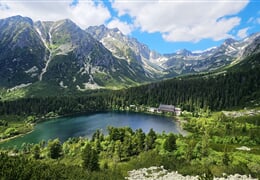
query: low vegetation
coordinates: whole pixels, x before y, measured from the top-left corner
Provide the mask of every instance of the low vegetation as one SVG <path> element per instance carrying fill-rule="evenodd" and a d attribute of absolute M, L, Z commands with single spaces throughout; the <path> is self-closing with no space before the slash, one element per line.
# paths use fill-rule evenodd
<path fill-rule="evenodd" d="M 0 142 L 7 139 L 20 135 L 25 134 L 33 130 L 33 128 L 35 121 L 35 117 L 33 116 L 29 116 L 25 118 L 24 116 L 11 115 L 7 116 L 6 115 L 2 115 L 1 117 L 0 115 Z"/>
<path fill-rule="evenodd" d="M 259 54 L 248 58 L 250 66 L 242 70 L 234 67 L 231 71 L 219 74 L 193 75 L 186 77 L 181 77 L 161 82 L 115 91 L 99 90 L 77 94 L 73 94 L 74 91 L 66 91 L 66 96 L 49 97 L 45 94 L 52 94 L 50 90 L 42 96 L 22 98 L 14 100 L 4 100 L 6 96 L 1 91 L 0 112 L 0 132 L 3 139 L 30 131 L 35 121 L 55 116 L 89 112 L 96 112 L 110 110 L 127 110 L 131 107 L 136 107 L 141 111 L 146 107 L 157 107 L 160 103 L 180 106 L 184 111 L 180 118 L 183 128 L 191 133 L 187 136 L 168 134 L 157 134 L 152 130 L 146 134 L 140 129 L 134 131 L 128 127 L 120 128 L 108 127 L 109 135 L 105 136 L 98 130 L 91 139 L 77 138 L 72 138 L 63 143 L 57 139 L 46 142 L 42 141 L 38 144 L 28 144 L 24 143 L 22 147 L 2 151 L 0 158 L 0 177 L 4 179 L 59 179 L 123 179 L 127 176 L 127 172 L 133 169 L 154 166 L 164 166 L 165 169 L 177 171 L 184 175 L 197 175 L 211 180 L 214 176 L 221 176 L 225 173 L 230 174 L 238 173 L 260 178 L 260 113 L 245 113 L 246 110 L 241 110 L 234 113 L 222 110 L 235 110 L 249 107 L 259 112 L 260 96 L 259 88 L 260 84 Z M 38 86 L 40 90 L 36 89 L 39 94 L 43 88 Z"/>
<path fill-rule="evenodd" d="M 48 177 L 52 179 L 79 179 L 79 173 L 81 179 L 122 179 L 127 176 L 128 171 L 135 169 L 153 166 L 164 166 L 165 169 L 176 171 L 184 175 L 198 175 L 202 177 L 206 176 L 210 179 L 214 176 L 222 176 L 223 173 L 230 174 L 236 173 L 250 175 L 254 177 L 260 178 L 260 140 L 260 136 L 259 115 L 251 116 L 229 117 L 220 112 L 209 114 L 200 114 L 200 117 L 195 117 L 188 113 L 184 113 L 181 120 L 186 122 L 183 127 L 191 132 L 188 136 L 169 134 L 157 134 L 151 129 L 149 133 L 145 134 L 141 129 L 134 131 L 128 127 L 120 128 L 108 127 L 109 134 L 105 137 L 98 129 L 93 135 L 91 139 L 79 138 L 72 138 L 62 143 L 57 139 L 37 144 L 23 144 L 21 148 L 4 151 L 0 156 L 0 162 L 1 176 L 5 179 L 10 179 L 10 177 L 19 177 L 22 179 Z M 238 149 L 242 146 L 247 146 L 247 151 Z"/>

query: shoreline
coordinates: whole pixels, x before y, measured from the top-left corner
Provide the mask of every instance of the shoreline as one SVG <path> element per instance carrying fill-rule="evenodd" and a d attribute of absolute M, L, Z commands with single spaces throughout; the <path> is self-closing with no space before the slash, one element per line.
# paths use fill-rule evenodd
<path fill-rule="evenodd" d="M 36 120 L 34 124 L 33 122 L 33 126 L 32 130 L 29 131 L 25 133 L 20 134 L 10 137 L 3 139 L 0 140 L 0 144 L 4 143 L 5 142 L 9 141 L 16 138 L 24 136 L 33 132 L 34 131 L 34 127 L 39 123 L 50 120 L 57 118 L 59 118 L 73 116 L 87 114 L 98 113 L 98 111 L 96 112 L 87 112 L 75 113 L 71 113 L 63 115 L 58 115 L 50 117 L 41 117 Z M 135 111 L 131 111 L 119 110 L 119 112 L 127 112 L 142 113 L 151 115 L 162 116 L 172 118 L 173 121 L 177 123 L 176 124 L 180 134 L 184 136 L 187 136 L 189 132 L 184 130 L 182 126 L 182 124 L 181 119 L 177 116 L 170 116 L 166 114 L 160 114 L 152 113 L 144 111 L 139 112 Z M 106 112 L 108 111 L 103 111 Z M 112 111 L 114 111 L 113 109 Z M 116 111 L 118 111 L 117 109 Z M 101 112 L 100 110 L 99 112 Z"/>
<path fill-rule="evenodd" d="M 183 129 L 182 125 L 184 122 L 181 118 L 180 116 L 176 116 L 160 113 L 154 113 L 147 111 L 137 111 L 125 110 L 121 111 L 123 110 L 120 111 L 119 109 L 119 112 L 127 112 L 142 113 L 150 115 L 160 116 L 165 117 L 172 118 L 173 120 L 176 124 L 180 134 L 184 136 L 186 136 L 190 133 L 189 132 Z"/>
<path fill-rule="evenodd" d="M 25 133 L 20 134 L 10 137 L 3 139 L 0 140 L 0 144 L 11 140 L 16 138 L 24 136 L 33 132 L 34 131 L 34 127 L 33 129 Z"/>
<path fill-rule="evenodd" d="M 186 136 L 190 133 L 188 131 L 184 130 L 182 124 L 184 123 L 181 119 L 180 117 L 176 116 L 174 116 L 175 120 L 176 123 L 180 131 L 180 134 L 184 135 L 182 136 Z"/>

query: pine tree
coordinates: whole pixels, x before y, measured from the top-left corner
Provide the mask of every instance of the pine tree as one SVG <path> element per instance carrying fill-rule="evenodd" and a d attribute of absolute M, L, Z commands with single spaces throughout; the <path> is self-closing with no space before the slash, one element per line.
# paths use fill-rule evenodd
<path fill-rule="evenodd" d="M 149 132 L 146 136 L 145 141 L 145 150 L 149 150 L 154 148 L 155 146 L 155 141 L 157 137 L 155 131 L 152 129 L 151 128 Z"/>
<path fill-rule="evenodd" d="M 170 152 L 174 151 L 175 149 L 176 151 L 176 138 L 174 134 L 170 133 L 166 139 L 164 143 L 164 149 Z"/>
<path fill-rule="evenodd" d="M 36 159 L 40 159 L 40 147 L 37 143 L 35 146 L 34 144 L 33 151 L 33 157 Z"/>
<path fill-rule="evenodd" d="M 120 162 L 121 161 L 123 156 L 123 143 L 122 145 L 121 141 L 117 140 L 115 143 L 115 154 L 118 158 Z"/>
<path fill-rule="evenodd" d="M 49 153 L 49 157 L 53 159 L 57 159 L 62 156 L 62 146 L 59 140 L 60 139 L 56 139 L 54 140 L 49 142 L 48 145 Z"/>
<path fill-rule="evenodd" d="M 92 148 L 90 144 L 86 144 L 86 145 L 82 152 L 82 158 L 83 162 L 82 166 L 87 170 L 90 171 L 94 171 L 99 170 L 99 165 L 98 160 L 99 162 L 98 154 L 96 150 Z"/>

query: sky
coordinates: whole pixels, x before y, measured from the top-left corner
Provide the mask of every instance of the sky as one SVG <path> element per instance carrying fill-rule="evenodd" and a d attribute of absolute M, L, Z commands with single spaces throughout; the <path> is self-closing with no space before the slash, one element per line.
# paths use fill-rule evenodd
<path fill-rule="evenodd" d="M 39 20 L 46 21 L 53 21 L 68 18 L 73 21 L 83 29 L 85 29 L 90 26 L 105 25 L 109 28 L 117 28 L 124 34 L 135 38 L 142 43 L 148 45 L 150 49 L 154 50 L 162 54 L 175 52 L 180 49 L 187 49 L 191 51 L 201 51 L 215 46 L 219 46 L 226 38 L 232 38 L 240 40 L 253 33 L 260 32 L 260 0 L 165 0 L 54 0 L 0 0 L 0 19 L 16 15 L 20 15 L 30 17 L 35 21 Z"/>

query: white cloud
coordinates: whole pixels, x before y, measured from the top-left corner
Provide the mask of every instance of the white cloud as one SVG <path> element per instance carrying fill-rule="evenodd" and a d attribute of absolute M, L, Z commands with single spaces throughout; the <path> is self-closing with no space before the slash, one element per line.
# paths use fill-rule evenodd
<path fill-rule="evenodd" d="M 247 22 L 247 23 L 251 23 L 254 22 L 255 18 L 254 17 L 250 17 Z"/>
<path fill-rule="evenodd" d="M 247 22 L 248 24 L 251 23 L 254 25 L 260 24 L 260 17 L 250 17 Z"/>
<path fill-rule="evenodd" d="M 208 38 L 212 39 L 216 41 L 232 37 L 232 36 L 227 33 L 227 29 L 230 30 L 235 26 L 239 24 L 240 20 L 240 19 L 235 17 L 233 18 L 227 19 L 223 19 L 217 22 L 211 21 L 213 22 L 207 22 L 203 24 L 198 25 L 191 28 L 187 28 L 185 26 L 183 29 L 177 28 L 172 29 L 170 33 L 164 33 L 163 36 L 165 40 L 170 41 L 188 41 L 197 42 L 202 39 L 206 39 Z"/>
<path fill-rule="evenodd" d="M 128 23 L 120 21 L 119 19 L 114 19 L 110 21 L 107 25 L 108 28 L 118 28 L 123 34 L 128 35 L 132 32 L 133 28 L 133 26 L 128 24 Z"/>
<path fill-rule="evenodd" d="M 116 0 L 112 2 L 113 9 L 114 7 L 120 16 L 127 14 L 132 17 L 136 27 L 142 30 L 150 33 L 159 32 L 163 34 L 163 38 L 168 41 L 191 41 L 196 42 L 202 39 L 210 38 L 208 39 L 219 40 L 232 36 L 228 34 L 234 27 L 240 24 L 240 18 L 234 16 L 243 9 L 248 4 L 249 0 L 234 2 L 233 0 L 217 1 L 192 1 L 188 0 L 184 1 L 155 0 L 151 1 L 124 1 Z"/>
<path fill-rule="evenodd" d="M 237 38 L 238 37 L 242 39 L 248 36 L 247 32 L 249 28 L 242 28 L 244 29 L 239 30 L 237 34 Z"/>
<path fill-rule="evenodd" d="M 53 1 L 2 1 L 0 0 L 0 18 L 5 18 L 11 16 L 18 15 L 27 16 L 35 20 L 53 20 L 51 21 L 58 20 L 68 18 L 72 20 L 76 23 L 83 28 L 90 26 L 104 24 L 107 20 L 111 18 L 111 15 L 108 9 L 100 2 L 96 4 L 92 1 L 87 1 L 79 0 L 77 4 L 72 5 L 73 0 L 65 1 L 63 0 Z"/>
<path fill-rule="evenodd" d="M 260 23 L 260 18 L 257 18 L 256 21 L 259 25 Z"/>

